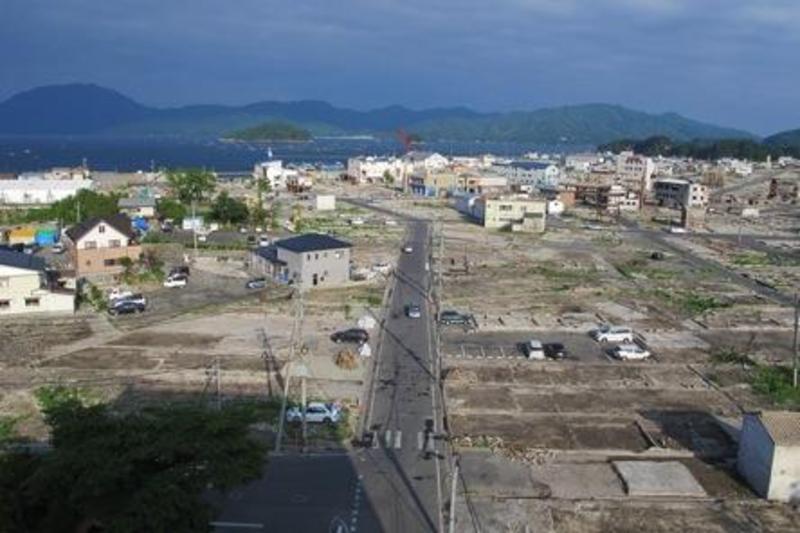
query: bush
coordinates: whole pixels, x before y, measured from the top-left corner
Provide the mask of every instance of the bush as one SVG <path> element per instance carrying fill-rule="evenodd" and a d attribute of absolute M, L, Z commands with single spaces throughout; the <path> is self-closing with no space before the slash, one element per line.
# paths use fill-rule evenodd
<path fill-rule="evenodd" d="M 796 409 L 800 409 L 800 388 L 794 388 L 792 382 L 793 375 L 790 368 L 778 366 L 764 366 L 759 367 L 753 379 L 752 386 L 754 391 L 767 397 L 775 404 L 786 407 Z"/>

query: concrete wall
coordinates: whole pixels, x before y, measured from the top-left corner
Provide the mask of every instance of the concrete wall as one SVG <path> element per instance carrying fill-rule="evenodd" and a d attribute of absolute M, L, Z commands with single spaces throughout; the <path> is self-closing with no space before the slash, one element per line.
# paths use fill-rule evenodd
<path fill-rule="evenodd" d="M 297 253 L 278 247 L 278 258 L 286 262 L 289 279 L 293 279 L 295 283 L 301 283 L 304 289 L 320 286 L 334 286 L 341 285 L 349 281 L 350 259 L 350 249 L 346 248 L 334 250 L 328 250 L 315 252 Z"/>
<path fill-rule="evenodd" d="M 767 499 L 785 502 L 795 502 L 800 503 L 800 446 L 779 446 L 774 449 L 774 453 L 772 462 L 771 479 Z"/>
<path fill-rule="evenodd" d="M 756 493 L 763 497 L 768 497 L 773 458 L 773 442 L 769 435 L 756 416 L 752 415 L 745 415 L 740 438 L 737 462 L 737 467 L 740 474 L 745 478 Z"/>

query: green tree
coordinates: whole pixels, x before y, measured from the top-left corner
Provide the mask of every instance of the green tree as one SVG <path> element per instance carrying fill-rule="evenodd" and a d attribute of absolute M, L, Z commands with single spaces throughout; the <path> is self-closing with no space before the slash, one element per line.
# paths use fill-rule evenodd
<path fill-rule="evenodd" d="M 157 210 L 160 216 L 177 221 L 182 220 L 186 215 L 186 206 L 179 201 L 173 198 L 164 197 L 166 198 L 160 198 L 157 202 Z"/>
<path fill-rule="evenodd" d="M 107 404 L 87 405 L 77 396 L 65 395 L 63 400 L 45 410 L 45 418 L 52 430 L 52 451 L 42 457 L 7 454 L 0 462 L 0 530 L 12 532 L 42 531 L 53 532 L 87 531 L 93 528 L 110 532 L 132 533 L 145 531 L 182 532 L 208 531 L 213 512 L 201 496 L 209 487 L 224 490 L 260 476 L 265 458 L 265 447 L 250 436 L 249 427 L 254 420 L 248 411 L 228 408 L 218 411 L 200 407 L 158 407 L 131 414 L 115 413 Z"/>
<path fill-rule="evenodd" d="M 275 201 L 272 205 L 270 212 L 270 225 L 273 230 L 277 230 L 281 227 L 282 209 L 282 205 L 279 201 Z"/>
<path fill-rule="evenodd" d="M 222 191 L 217 197 L 211 206 L 211 210 L 210 215 L 211 219 L 226 224 L 234 223 L 235 224 L 247 221 L 249 214 L 247 206 L 244 202 L 230 197 L 226 191 Z"/>
<path fill-rule="evenodd" d="M 174 196 L 179 200 L 185 204 L 196 202 L 201 202 L 213 192 L 216 187 L 215 177 L 213 173 L 200 169 L 181 169 L 167 172 L 167 181 Z"/>

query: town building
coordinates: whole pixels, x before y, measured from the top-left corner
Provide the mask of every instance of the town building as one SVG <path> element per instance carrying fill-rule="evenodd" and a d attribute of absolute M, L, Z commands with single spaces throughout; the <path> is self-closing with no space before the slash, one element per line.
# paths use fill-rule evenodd
<path fill-rule="evenodd" d="M 350 253 L 352 244 L 324 234 L 310 233 L 277 241 L 267 247 L 260 247 L 251 253 L 250 268 L 252 274 L 264 276 L 279 282 L 299 285 L 304 289 L 316 287 L 331 287 L 347 283 L 350 278 Z"/>
<path fill-rule="evenodd" d="M 296 170 L 284 168 L 281 160 L 271 160 L 269 161 L 261 162 L 254 165 L 252 176 L 255 181 L 266 179 L 272 191 L 282 190 L 286 190 L 289 182 L 297 177 L 298 173 Z"/>
<path fill-rule="evenodd" d="M 653 195 L 654 199 L 658 205 L 674 209 L 695 208 L 704 208 L 708 206 L 709 202 L 709 195 L 708 188 L 704 185 L 690 180 L 671 178 L 656 179 L 653 183 Z"/>
<path fill-rule="evenodd" d="M 550 162 L 516 160 L 508 162 L 498 162 L 493 165 L 492 169 L 498 174 L 507 177 L 509 185 L 514 186 L 528 186 L 534 188 L 546 185 L 552 185 L 556 183 L 559 177 L 561 172 L 558 166 Z"/>
<path fill-rule="evenodd" d="M 570 154 L 564 157 L 564 166 L 566 170 L 581 173 L 589 173 L 593 167 L 603 162 L 604 158 L 600 155 L 595 153 L 581 153 L 577 154 Z"/>
<path fill-rule="evenodd" d="M 750 176 L 753 172 L 753 164 L 749 161 L 732 158 L 722 158 L 717 161 L 717 165 L 727 171 L 742 176 Z"/>
<path fill-rule="evenodd" d="M 331 194 L 316 194 L 314 198 L 314 209 L 317 211 L 332 211 L 336 209 L 336 196 Z"/>
<path fill-rule="evenodd" d="M 429 172 L 440 171 L 446 168 L 449 164 L 449 160 L 445 157 L 435 152 L 417 151 L 411 151 L 403 156 L 403 160 L 407 165 L 407 169 L 411 172 Z"/>
<path fill-rule="evenodd" d="M 474 201 L 470 214 L 479 221 L 484 227 L 492 229 L 510 229 L 514 231 L 520 231 L 542 233 L 546 228 L 547 201 L 521 196 L 493 197 L 481 196 Z"/>
<path fill-rule="evenodd" d="M 593 206 L 600 211 L 604 211 L 612 214 L 617 213 L 635 211 L 640 208 L 640 201 L 639 194 L 624 187 L 618 184 L 611 185 L 583 186 L 576 187 L 576 198 L 586 205 Z"/>
<path fill-rule="evenodd" d="M 47 270 L 45 262 L 42 258 L 20 252 L 0 250 L 0 316 L 9 315 L 37 313 L 73 313 L 75 309 L 75 293 L 58 287 L 53 275 Z"/>
<path fill-rule="evenodd" d="M 800 504 L 800 412 L 768 412 L 745 414 L 740 435 L 737 461 L 738 471 L 759 495 L 770 500 Z"/>
<path fill-rule="evenodd" d="M 404 183 L 409 169 L 407 164 L 403 160 L 395 158 L 358 157 L 348 159 L 346 173 L 347 178 L 356 183 L 371 183 L 387 181 L 387 178 L 397 183 Z"/>
<path fill-rule="evenodd" d="M 466 176 L 453 172 L 428 172 L 430 173 L 415 174 L 411 175 L 408 180 L 410 192 L 415 195 L 429 197 L 438 197 L 447 195 L 461 189 L 466 180 Z"/>
<path fill-rule="evenodd" d="M 81 190 L 93 188 L 93 181 L 87 179 L 75 180 L 71 179 L 63 180 L 36 178 L 28 179 L 0 180 L 0 204 L 22 206 L 49 205 L 75 195 Z"/>
<path fill-rule="evenodd" d="M 498 194 L 508 191 L 508 178 L 504 176 L 490 175 L 465 175 L 459 185 L 459 192 L 473 195 Z"/>
<path fill-rule="evenodd" d="M 150 196 L 144 197 L 120 198 L 118 201 L 118 208 L 120 212 L 132 217 L 154 218 L 156 215 L 156 199 Z"/>
<path fill-rule="evenodd" d="M 78 277 L 114 274 L 120 273 L 125 269 L 121 262 L 122 258 L 127 257 L 134 261 L 138 260 L 141 255 L 141 247 L 137 242 L 130 218 L 124 214 L 118 214 L 108 217 L 94 217 L 72 227 L 65 232 L 66 238 L 66 245 L 72 265 Z"/>
<path fill-rule="evenodd" d="M 623 185 L 630 189 L 646 192 L 651 190 L 651 185 L 652 177 L 655 172 L 655 163 L 651 158 L 637 155 L 629 151 L 623 151 L 616 157 L 616 179 Z"/>

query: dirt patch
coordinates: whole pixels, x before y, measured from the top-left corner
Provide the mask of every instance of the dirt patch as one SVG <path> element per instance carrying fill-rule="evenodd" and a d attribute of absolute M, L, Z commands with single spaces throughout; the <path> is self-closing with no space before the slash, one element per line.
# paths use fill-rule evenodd
<path fill-rule="evenodd" d="M 80 350 L 47 361 L 40 366 L 45 367 L 59 367 L 82 370 L 91 369 L 116 370 L 129 369 L 153 369 L 158 365 L 158 361 L 148 357 L 140 350 L 99 347 Z"/>
<path fill-rule="evenodd" d="M 50 347 L 65 345 L 87 338 L 93 333 L 89 321 L 85 318 L 70 318 L 31 319 L 25 318 L 5 319 L 0 322 L 0 363 L 11 365 L 23 363 L 27 364 L 30 359 L 47 351 Z"/>
<path fill-rule="evenodd" d="M 121 346 L 160 347 L 181 347 L 212 348 L 224 337 L 214 335 L 158 332 L 150 331 L 143 331 L 141 332 L 134 332 L 114 341 L 110 344 Z"/>

